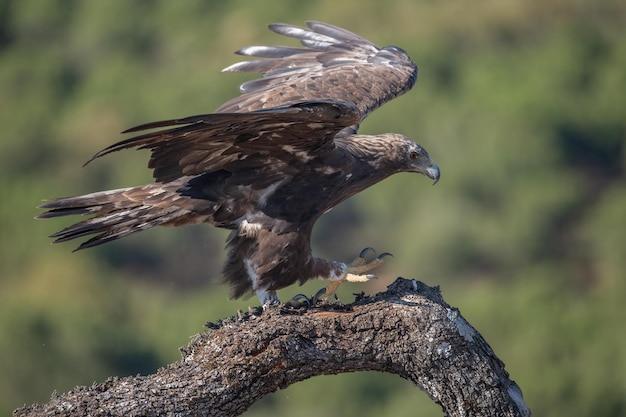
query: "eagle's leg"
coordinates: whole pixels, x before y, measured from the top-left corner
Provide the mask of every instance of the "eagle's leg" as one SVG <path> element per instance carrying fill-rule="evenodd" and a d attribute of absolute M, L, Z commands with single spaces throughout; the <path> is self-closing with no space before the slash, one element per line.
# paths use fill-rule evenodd
<path fill-rule="evenodd" d="M 313 298 L 314 301 L 322 297 L 326 298 L 332 296 L 343 282 L 366 282 L 377 277 L 373 274 L 365 274 L 368 272 L 382 265 L 386 256 L 393 256 L 392 254 L 386 252 L 379 255 L 369 262 L 366 257 L 369 252 L 375 252 L 373 248 L 367 247 L 361 251 L 357 257 L 350 263 L 346 264 L 345 275 L 340 279 L 331 281 L 327 286 L 316 293 Z"/>
<path fill-rule="evenodd" d="M 260 301 L 262 306 L 265 308 L 266 305 L 271 304 L 276 304 L 280 303 L 280 301 L 277 295 L 276 291 L 273 291 L 261 289 L 257 289 L 255 292 Z"/>

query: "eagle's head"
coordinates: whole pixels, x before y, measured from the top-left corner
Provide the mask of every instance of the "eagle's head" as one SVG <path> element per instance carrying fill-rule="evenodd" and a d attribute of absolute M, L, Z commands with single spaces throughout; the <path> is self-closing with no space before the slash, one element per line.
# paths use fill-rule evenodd
<path fill-rule="evenodd" d="M 393 151 L 391 156 L 394 164 L 399 172 L 414 172 L 422 174 L 433 180 L 435 185 L 440 177 L 440 171 L 438 166 L 430 157 L 427 151 L 419 144 L 405 136 L 400 134 L 385 134 L 385 139 L 393 146 Z"/>

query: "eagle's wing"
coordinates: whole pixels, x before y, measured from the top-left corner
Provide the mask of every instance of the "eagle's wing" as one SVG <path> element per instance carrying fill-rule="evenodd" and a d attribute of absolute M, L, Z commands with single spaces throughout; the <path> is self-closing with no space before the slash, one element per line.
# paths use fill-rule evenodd
<path fill-rule="evenodd" d="M 252 168 L 267 167 L 274 169 L 286 168 L 322 155 L 335 147 L 333 139 L 337 132 L 358 122 L 361 118 L 361 113 L 355 106 L 345 103 L 317 102 L 305 102 L 297 104 L 243 113 L 221 113 L 195 116 L 146 124 L 132 128 L 125 132 L 132 132 L 165 127 L 171 128 L 148 133 L 127 139 L 112 145 L 95 154 L 92 160 L 115 151 L 129 148 L 150 149 L 152 153 L 149 165 L 157 182 L 172 181 L 183 176 L 192 176 L 224 169 L 230 171 L 239 171 Z"/>
<path fill-rule="evenodd" d="M 417 78 L 417 66 L 402 49 L 391 46 L 380 48 L 367 40 L 344 29 L 326 23 L 307 21 L 307 28 L 284 24 L 275 24 L 268 26 L 273 32 L 300 40 L 302 48 L 279 46 L 247 46 L 236 52 L 241 55 L 252 56 L 262 59 L 236 63 L 224 69 L 223 72 L 257 72 L 262 74 L 261 78 L 244 83 L 240 87 L 242 94 L 222 105 L 217 111 L 227 113 L 244 112 L 308 101 L 326 100 L 349 103 L 360 109 L 362 119 L 379 106 L 411 89 Z"/>

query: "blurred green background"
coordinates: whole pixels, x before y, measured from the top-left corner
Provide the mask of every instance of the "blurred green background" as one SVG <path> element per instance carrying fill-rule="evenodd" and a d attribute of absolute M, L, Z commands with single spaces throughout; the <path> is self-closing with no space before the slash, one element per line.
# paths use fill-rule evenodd
<path fill-rule="evenodd" d="M 396 255 L 379 272 L 380 280 L 371 286 L 345 285 L 339 292 L 343 301 L 350 302 L 354 291 L 377 292 L 401 275 L 441 287 L 444 296 L 484 335 L 520 386 L 534 415 L 626 416 L 626 181 L 626 3 L 622 1 L 460 1 L 217 1 L 69 1 L 1 0 L 0 15 L 0 415 L 26 403 L 45 402 L 53 391 L 61 392 L 115 375 L 145 374 L 180 358 L 177 349 L 210 322 L 257 304 L 257 299 L 229 301 L 227 289 L 209 284 L 220 272 L 226 232 L 207 226 L 151 230 L 102 247 L 72 254 L 73 244 L 51 245 L 47 236 L 72 220 L 33 221 L 42 199 L 151 182 L 146 152 L 120 152 L 80 168 L 93 153 L 122 138 L 117 132 L 140 123 L 209 112 L 236 93 L 238 84 L 251 76 L 218 74 L 220 69 L 238 60 L 231 52 L 247 44 L 292 42 L 267 32 L 265 25 L 274 21 L 301 24 L 308 18 L 341 25 L 381 45 L 395 44 L 407 50 L 421 70 L 415 89 L 373 114 L 362 126 L 362 133 L 400 132 L 419 140 L 441 166 L 442 178 L 435 188 L 423 177 L 399 174 L 346 202 L 319 220 L 312 245 L 318 255 L 348 261 L 365 245 Z M 375 416 L 441 415 L 441 410 L 407 381 L 388 375 L 363 373 L 311 379 L 269 396 L 250 409 L 246 416 L 316 415 Z M 323 284 L 318 281 L 304 288 L 292 287 L 280 293 L 283 300 L 299 292 L 312 293 Z"/>

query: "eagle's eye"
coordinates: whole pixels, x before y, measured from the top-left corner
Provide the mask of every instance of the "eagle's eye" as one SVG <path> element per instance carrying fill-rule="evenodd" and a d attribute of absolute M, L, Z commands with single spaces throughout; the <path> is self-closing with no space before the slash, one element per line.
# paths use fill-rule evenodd
<path fill-rule="evenodd" d="M 409 158 L 412 160 L 418 159 L 420 155 L 420 153 L 416 151 L 411 151 L 409 155 Z"/>

